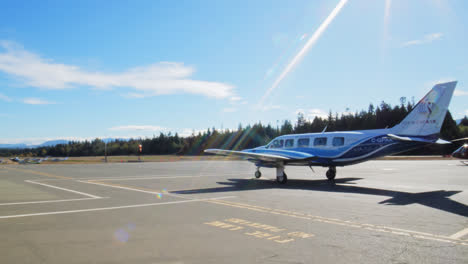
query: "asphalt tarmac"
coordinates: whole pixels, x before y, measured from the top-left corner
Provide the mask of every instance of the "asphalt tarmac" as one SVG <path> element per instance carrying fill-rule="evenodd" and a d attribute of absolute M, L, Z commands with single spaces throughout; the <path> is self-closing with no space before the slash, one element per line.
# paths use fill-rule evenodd
<path fill-rule="evenodd" d="M 48 165 L 0 165 L 0 263 L 468 263 L 468 167 L 455 160 L 432 161 L 373 161 L 338 169 L 335 184 L 325 180 L 325 168 L 314 168 L 314 173 L 307 167 L 286 167 L 289 181 L 286 185 L 276 184 L 273 169 L 262 169 L 262 179 L 253 178 L 255 168 L 251 163 L 242 161 L 219 161 L 73 165 L 58 164 Z"/>

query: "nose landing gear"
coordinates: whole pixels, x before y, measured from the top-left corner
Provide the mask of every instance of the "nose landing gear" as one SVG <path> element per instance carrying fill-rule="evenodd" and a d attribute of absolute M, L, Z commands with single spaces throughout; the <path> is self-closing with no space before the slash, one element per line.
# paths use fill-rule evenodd
<path fill-rule="evenodd" d="M 261 177 L 262 173 L 261 175 L 260 169 L 261 168 L 257 167 L 257 171 L 256 169 L 254 176 L 256 177 L 254 178 L 258 178 L 257 179 Z"/>

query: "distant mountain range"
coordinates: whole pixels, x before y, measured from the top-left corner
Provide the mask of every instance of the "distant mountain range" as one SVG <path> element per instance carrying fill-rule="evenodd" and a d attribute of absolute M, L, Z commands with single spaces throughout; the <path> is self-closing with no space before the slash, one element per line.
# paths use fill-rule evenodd
<path fill-rule="evenodd" d="M 66 144 L 70 141 L 66 140 L 50 140 L 52 141 L 47 141 L 37 145 L 32 145 L 24 143 L 10 144 L 0 144 L 0 148 L 10 148 L 14 149 L 29 148 L 34 148 L 43 147 L 54 146 L 58 144 Z"/>
<path fill-rule="evenodd" d="M 47 147 L 54 146 L 60 144 L 67 144 L 71 141 L 67 140 L 50 140 L 37 145 L 33 145 L 25 143 L 7 144 L 0 144 L 0 148 L 19 149 L 28 148 L 32 148 Z M 126 140 L 128 139 L 116 138 L 106 138 L 101 140 L 105 141 L 104 142 L 108 143 L 117 140 Z"/>

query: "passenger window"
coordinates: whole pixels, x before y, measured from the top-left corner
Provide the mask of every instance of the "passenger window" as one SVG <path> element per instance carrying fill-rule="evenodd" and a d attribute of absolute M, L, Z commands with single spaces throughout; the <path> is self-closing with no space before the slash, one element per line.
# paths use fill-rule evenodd
<path fill-rule="evenodd" d="M 302 138 L 300 140 L 299 138 L 297 145 L 298 143 L 298 147 L 309 147 L 309 138 Z"/>
<path fill-rule="evenodd" d="M 294 140 L 292 139 L 289 139 L 285 140 L 285 147 L 288 148 L 292 148 L 293 146 Z"/>
<path fill-rule="evenodd" d="M 284 141 L 282 140 L 274 140 L 273 143 L 272 143 L 270 148 L 282 148 L 283 146 Z"/>
<path fill-rule="evenodd" d="M 315 138 L 314 141 L 314 146 L 325 146 L 327 143 L 327 138 L 325 137 L 321 137 L 319 138 Z"/>
<path fill-rule="evenodd" d="M 335 146 L 343 146 L 344 144 L 344 137 L 334 137 L 333 140 L 332 145 Z"/>

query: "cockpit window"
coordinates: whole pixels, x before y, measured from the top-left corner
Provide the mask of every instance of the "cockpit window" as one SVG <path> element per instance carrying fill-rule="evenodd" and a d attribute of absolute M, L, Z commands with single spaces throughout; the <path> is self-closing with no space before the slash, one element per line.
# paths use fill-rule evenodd
<path fill-rule="evenodd" d="M 292 139 L 288 139 L 286 140 L 285 141 L 285 148 L 292 148 L 294 144 L 294 140 Z"/>
<path fill-rule="evenodd" d="M 344 137 L 334 137 L 333 140 L 332 145 L 335 146 L 343 146 L 344 144 Z"/>
<path fill-rule="evenodd" d="M 298 139 L 298 147 L 309 147 L 309 140 L 310 142 L 309 138 L 300 138 L 302 139 Z"/>
<path fill-rule="evenodd" d="M 284 143 L 284 140 L 280 139 L 282 140 L 274 140 L 270 146 L 270 148 L 282 148 Z"/>
<path fill-rule="evenodd" d="M 314 141 L 314 146 L 325 146 L 327 143 L 327 138 L 325 137 L 321 137 L 319 138 L 315 138 Z"/>

